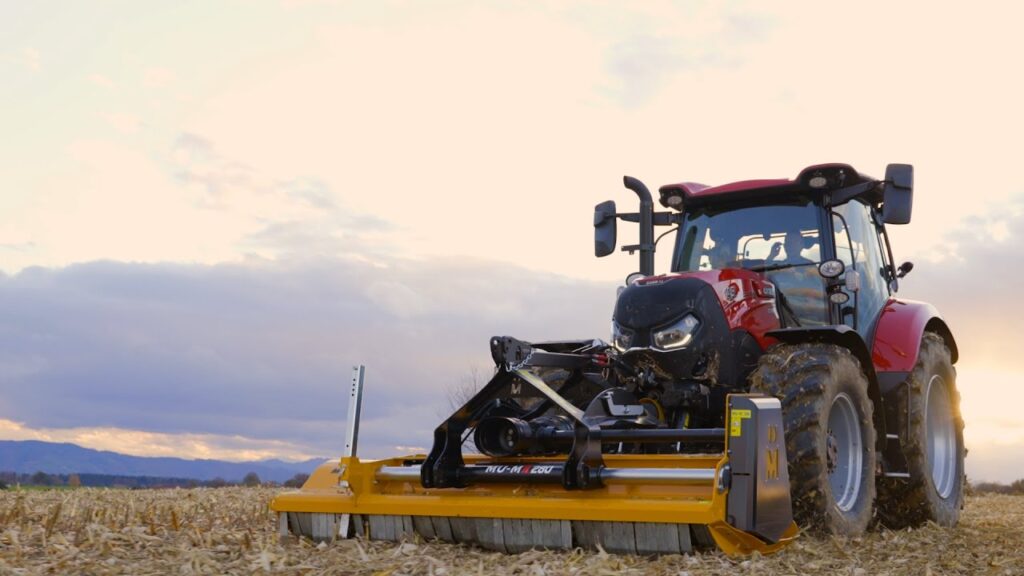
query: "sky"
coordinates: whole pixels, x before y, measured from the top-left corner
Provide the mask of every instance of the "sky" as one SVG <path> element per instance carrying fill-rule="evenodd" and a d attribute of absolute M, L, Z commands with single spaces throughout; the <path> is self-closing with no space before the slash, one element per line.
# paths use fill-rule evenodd
<path fill-rule="evenodd" d="M 1024 41 L 1016 29 L 1022 9 L 1010 3 L 956 5 L 860 3 L 856 6 L 714 2 L 575 3 L 249 1 L 86 4 L 0 1 L 0 408 L 0 438 L 66 441 L 129 453 L 238 459 L 337 455 L 343 444 L 346 388 L 353 363 L 368 365 L 361 449 L 375 457 L 422 447 L 447 408 L 448 391 L 491 371 L 486 339 L 500 333 L 528 339 L 605 338 L 616 288 L 637 263 L 626 254 L 593 258 L 592 207 L 607 198 L 631 208 L 633 195 L 620 187 L 624 173 L 656 186 L 685 180 L 714 184 L 750 178 L 794 177 L 805 165 L 842 161 L 879 177 L 891 161 L 915 165 L 914 221 L 891 229 L 896 259 L 916 262 L 899 295 L 937 304 L 956 334 L 961 354 L 958 366 L 972 478 L 1008 481 L 1024 476 L 1024 421 L 1018 416 L 1024 370 L 1014 358 L 1024 340 L 1007 320 L 1024 312 L 1015 292 L 1024 280 L 1016 247 L 1024 225 L 1024 187 L 1011 175 L 1024 125 L 1024 86 L 1015 75 Z M 636 232 L 623 225 L 620 244 Z"/>

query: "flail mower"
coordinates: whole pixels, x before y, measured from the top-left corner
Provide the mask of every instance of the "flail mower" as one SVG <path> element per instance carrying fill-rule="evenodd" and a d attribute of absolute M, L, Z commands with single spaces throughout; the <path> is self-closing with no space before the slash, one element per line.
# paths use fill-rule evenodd
<path fill-rule="evenodd" d="M 801 527 L 841 535 L 862 534 L 874 517 L 891 526 L 957 523 L 963 501 L 965 454 L 954 367 L 958 351 L 950 329 L 932 306 L 893 296 L 913 264 L 894 265 L 885 225 L 910 223 L 913 167 L 891 163 L 883 180 L 872 179 L 841 163 L 807 167 L 794 179 L 744 181 L 713 187 L 688 182 L 660 188 L 662 212 L 655 212 L 651 194 L 641 181 L 626 176 L 623 184 L 639 197 L 639 212 L 619 213 L 611 200 L 597 205 L 594 216 L 596 256 L 607 256 L 615 250 L 617 220 L 639 223 L 639 242 L 622 250 L 639 254 L 639 269 L 619 290 L 612 315 L 610 340 L 527 342 L 505 336 L 490 339 L 495 376 L 436 429 L 430 453 L 365 462 L 354 455 L 363 372 L 354 375 L 346 456 L 317 469 L 301 489 L 274 498 L 281 531 L 323 541 L 351 536 L 394 541 L 414 534 L 509 552 L 538 548 L 598 547 L 623 554 L 682 553 L 711 546 L 730 554 L 771 553 L 791 542 Z M 670 273 L 654 274 L 655 244 L 669 233 L 674 235 Z M 655 239 L 659 225 L 669 230 Z"/>

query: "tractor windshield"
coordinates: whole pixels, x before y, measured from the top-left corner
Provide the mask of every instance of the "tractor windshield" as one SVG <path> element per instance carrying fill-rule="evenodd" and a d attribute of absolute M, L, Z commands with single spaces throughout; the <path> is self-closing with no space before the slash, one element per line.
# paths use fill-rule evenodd
<path fill-rule="evenodd" d="M 712 206 L 688 209 L 678 234 L 672 265 L 673 271 L 681 272 L 740 267 L 765 273 L 783 294 L 800 325 L 820 325 L 828 323 L 824 282 L 814 265 L 821 261 L 821 251 L 818 209 L 808 198 L 793 202 L 783 204 L 735 206 Z"/>

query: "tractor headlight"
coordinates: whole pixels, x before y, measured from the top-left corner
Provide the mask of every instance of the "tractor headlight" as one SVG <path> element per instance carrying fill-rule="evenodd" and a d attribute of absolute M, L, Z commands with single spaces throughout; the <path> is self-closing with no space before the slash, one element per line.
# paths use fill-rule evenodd
<path fill-rule="evenodd" d="M 624 352 L 631 347 L 634 334 L 633 332 L 620 326 L 614 321 L 612 321 L 611 325 L 612 345 L 621 352 Z"/>
<path fill-rule="evenodd" d="M 656 347 L 666 350 L 671 350 L 686 347 L 692 340 L 694 335 L 700 324 L 699 320 L 692 314 L 688 314 L 679 321 L 665 329 L 654 332 L 653 337 L 654 343 Z"/>
<path fill-rule="evenodd" d="M 845 270 L 845 264 L 840 260 L 834 259 L 832 260 L 828 260 L 820 263 L 818 267 L 820 275 L 825 278 L 830 279 L 840 276 Z"/>

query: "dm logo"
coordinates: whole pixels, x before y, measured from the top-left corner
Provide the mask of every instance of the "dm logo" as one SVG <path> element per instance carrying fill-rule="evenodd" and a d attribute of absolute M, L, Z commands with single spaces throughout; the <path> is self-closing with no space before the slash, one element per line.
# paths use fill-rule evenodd
<path fill-rule="evenodd" d="M 776 425 L 769 425 L 767 432 L 767 443 L 774 446 L 766 449 L 766 478 L 769 480 L 777 480 L 779 477 L 779 449 L 777 445 L 778 434 Z"/>

